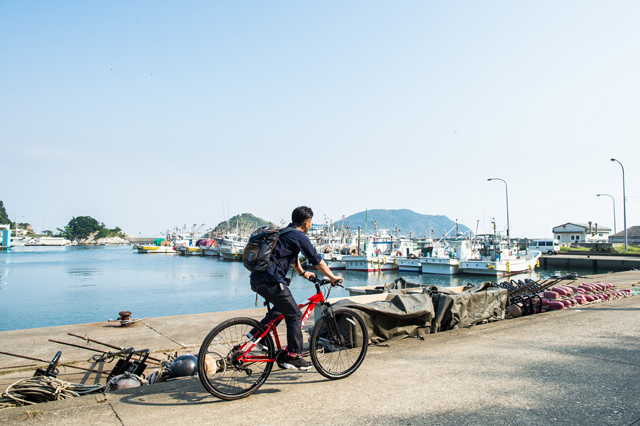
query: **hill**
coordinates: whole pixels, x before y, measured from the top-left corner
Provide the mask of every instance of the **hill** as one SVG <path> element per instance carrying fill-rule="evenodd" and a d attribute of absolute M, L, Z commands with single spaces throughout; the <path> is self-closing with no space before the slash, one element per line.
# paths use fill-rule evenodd
<path fill-rule="evenodd" d="M 0 224 L 6 225 L 10 225 L 10 228 L 16 230 L 16 224 L 10 220 L 3 203 L 0 199 Z M 18 222 L 17 225 L 19 228 L 27 230 L 27 235 L 35 235 L 31 226 L 29 223 L 22 223 Z"/>
<path fill-rule="evenodd" d="M 237 227 L 238 231 L 243 234 L 250 234 L 256 229 L 263 226 L 276 227 L 278 225 L 248 213 L 244 213 L 232 217 L 227 221 L 220 222 L 212 231 L 215 234 L 230 232 L 235 232 Z"/>
<path fill-rule="evenodd" d="M 410 231 L 414 237 L 421 236 L 425 236 L 430 223 L 433 234 L 437 238 L 455 228 L 456 222 L 443 215 L 426 215 L 417 213 L 407 209 L 390 210 L 380 209 L 366 211 L 367 219 L 367 232 L 371 235 L 374 231 L 374 222 L 378 222 L 378 229 L 387 229 L 394 232 L 397 226 L 399 234 L 408 236 Z M 360 225 L 363 233 L 365 229 L 365 212 L 360 212 L 345 218 L 345 224 L 348 224 L 353 232 L 357 230 L 358 225 Z M 469 228 L 461 224 L 458 224 L 458 230 L 462 233 L 469 231 Z M 454 230 L 447 236 L 455 236 L 455 230 Z"/>

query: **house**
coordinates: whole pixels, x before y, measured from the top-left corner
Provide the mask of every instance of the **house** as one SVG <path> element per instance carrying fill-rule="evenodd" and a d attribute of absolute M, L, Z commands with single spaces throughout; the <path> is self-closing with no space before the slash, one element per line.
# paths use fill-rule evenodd
<path fill-rule="evenodd" d="M 627 228 L 627 239 L 629 244 L 632 243 L 636 244 L 640 243 L 640 226 L 634 226 Z M 609 242 L 614 243 L 624 243 L 625 234 L 624 236 L 624 230 L 610 236 L 609 238 Z"/>
<path fill-rule="evenodd" d="M 587 223 L 566 223 L 553 228 L 553 232 L 554 238 L 562 244 L 581 243 L 585 243 L 608 242 L 611 232 L 611 228 L 591 222 Z"/>

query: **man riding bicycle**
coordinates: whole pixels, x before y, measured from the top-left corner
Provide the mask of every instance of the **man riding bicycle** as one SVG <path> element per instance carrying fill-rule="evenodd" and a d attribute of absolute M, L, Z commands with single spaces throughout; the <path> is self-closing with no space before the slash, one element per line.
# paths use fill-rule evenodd
<path fill-rule="evenodd" d="M 302 357 L 303 343 L 303 338 L 301 326 L 302 314 L 288 287 L 289 279 L 285 278 L 291 266 L 306 280 L 316 275 L 304 270 L 300 264 L 298 256 L 301 251 L 310 264 L 315 266 L 317 270 L 329 278 L 333 286 L 343 281 L 333 274 L 317 252 L 306 235 L 312 224 L 313 212 L 310 207 L 302 206 L 292 210 L 292 221 L 287 228 L 294 228 L 294 230 L 281 235 L 272 252 L 271 260 L 284 259 L 279 262 L 275 263 L 262 272 L 253 272 L 250 277 L 251 288 L 273 305 L 272 315 L 278 316 L 282 314 L 285 320 L 287 332 L 287 352 L 283 364 L 287 369 L 309 370 L 313 365 Z M 269 314 L 261 322 L 264 326 L 272 320 Z"/>

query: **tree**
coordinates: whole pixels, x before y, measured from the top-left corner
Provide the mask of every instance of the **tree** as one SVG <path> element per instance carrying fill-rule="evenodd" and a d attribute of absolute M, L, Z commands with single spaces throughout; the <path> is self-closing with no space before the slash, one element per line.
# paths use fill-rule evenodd
<path fill-rule="evenodd" d="M 77 217 L 73 217 L 63 229 L 57 228 L 59 232 L 58 235 L 71 240 L 78 240 L 87 238 L 94 233 L 96 233 L 93 239 L 98 239 L 113 236 L 117 236 L 121 235 L 121 230 L 118 226 L 113 229 L 108 229 L 104 224 L 89 216 L 81 216 Z"/>

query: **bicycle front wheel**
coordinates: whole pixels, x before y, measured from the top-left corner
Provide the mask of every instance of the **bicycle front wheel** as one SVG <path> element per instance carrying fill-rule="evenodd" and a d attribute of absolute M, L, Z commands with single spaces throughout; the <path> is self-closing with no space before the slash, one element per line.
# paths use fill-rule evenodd
<path fill-rule="evenodd" d="M 310 339 L 310 353 L 311 359 L 317 371 L 324 376 L 332 380 L 345 378 L 355 372 L 364 360 L 368 345 L 368 332 L 364 321 L 360 315 L 353 310 L 345 308 L 338 308 L 333 311 L 333 317 L 329 314 L 321 316 L 315 326 Z"/>
<path fill-rule="evenodd" d="M 259 335 L 264 332 L 264 327 L 256 320 L 249 318 L 235 318 L 223 322 L 213 329 L 204 340 L 200 349 L 198 357 L 198 375 L 203 386 L 213 395 L 224 400 L 233 400 L 243 398 L 252 394 L 265 382 L 271 371 L 274 362 L 261 361 L 249 362 L 239 360 L 240 356 L 247 355 L 252 357 L 275 358 L 275 346 L 269 333 L 260 341 L 261 347 L 255 346 L 251 351 L 247 352 L 249 340 L 247 334 L 258 330 Z"/>

